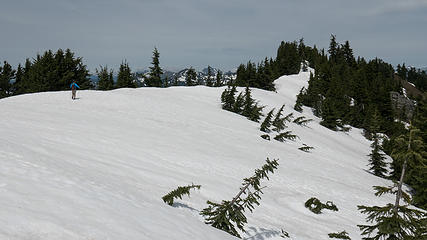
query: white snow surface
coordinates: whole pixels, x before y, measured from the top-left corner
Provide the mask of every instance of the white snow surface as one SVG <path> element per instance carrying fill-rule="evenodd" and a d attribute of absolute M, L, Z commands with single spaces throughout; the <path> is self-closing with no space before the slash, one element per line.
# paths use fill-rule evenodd
<path fill-rule="evenodd" d="M 243 178 L 250 176 L 265 163 L 266 158 L 279 159 L 280 165 L 269 181 L 262 181 L 266 188 L 260 204 L 253 213 L 247 212 L 247 232 L 241 235 L 246 239 L 280 239 L 281 228 L 290 233 L 291 239 L 306 240 L 328 239 L 328 233 L 346 230 L 352 239 L 362 239 L 356 225 L 365 223 L 365 217 L 357 209 L 357 204 L 378 205 L 392 202 L 392 197 L 374 197 L 372 185 L 388 185 L 390 182 L 370 174 L 367 169 L 370 142 L 363 137 L 360 129 L 352 129 L 349 133 L 335 132 L 322 127 L 307 107 L 302 114 L 293 110 L 296 95 L 302 87 L 307 85 L 309 72 L 276 79 L 277 93 L 252 88 L 253 95 L 262 105 L 266 105 L 265 113 L 286 103 L 285 114 L 293 112 L 296 117 L 302 115 L 315 120 L 305 127 L 290 123 L 288 129 L 301 138 L 283 143 L 274 140 L 266 141 L 260 137 L 259 124 L 248 120 L 244 117 L 221 109 L 220 96 L 224 88 L 188 87 L 121 89 L 110 91 L 77 91 L 78 100 L 72 101 L 69 91 L 31 94 L 0 99 L 0 239 L 67 240 L 216 239 L 236 239 L 231 235 L 205 224 L 198 212 L 207 206 L 206 201 L 231 200 L 239 190 Z M 161 197 L 178 186 L 192 184 L 202 184 L 201 190 L 192 191 L 190 196 L 176 201 L 174 207 L 164 204 Z M 303 206 L 310 197 L 318 197 L 322 202 L 333 201 L 339 209 L 338 213 L 326 210 L 318 216 Z M 297 149 L 304 143 L 315 148 L 309 154 Z"/>

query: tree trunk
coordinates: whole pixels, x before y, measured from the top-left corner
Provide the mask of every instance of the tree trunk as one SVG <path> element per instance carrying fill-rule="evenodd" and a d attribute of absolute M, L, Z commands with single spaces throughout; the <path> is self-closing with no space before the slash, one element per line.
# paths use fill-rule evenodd
<path fill-rule="evenodd" d="M 402 196 L 402 188 L 404 176 L 406 170 L 407 164 L 407 160 L 406 158 L 402 167 L 402 170 L 399 183 L 398 186 L 398 191 L 396 195 L 396 199 L 394 209 L 395 214 L 399 213 L 398 212 L 399 203 L 400 199 Z M 409 135 L 408 149 L 406 150 L 409 152 L 411 148 L 412 132 L 412 130 L 410 130 Z"/>
<path fill-rule="evenodd" d="M 251 182 L 252 181 L 248 182 L 245 186 L 241 188 L 241 190 L 233 199 L 230 203 L 230 206 L 233 206 L 234 202 L 235 203 L 242 193 L 244 193 L 246 189 L 250 186 Z"/>

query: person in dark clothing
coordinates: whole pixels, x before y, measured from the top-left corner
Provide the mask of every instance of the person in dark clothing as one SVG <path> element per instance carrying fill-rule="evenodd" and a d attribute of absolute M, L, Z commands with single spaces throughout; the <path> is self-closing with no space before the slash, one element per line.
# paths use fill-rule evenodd
<path fill-rule="evenodd" d="M 71 83 L 70 87 L 72 91 L 72 98 L 73 100 L 76 99 L 76 94 L 77 88 L 80 88 L 74 80 L 73 83 Z"/>

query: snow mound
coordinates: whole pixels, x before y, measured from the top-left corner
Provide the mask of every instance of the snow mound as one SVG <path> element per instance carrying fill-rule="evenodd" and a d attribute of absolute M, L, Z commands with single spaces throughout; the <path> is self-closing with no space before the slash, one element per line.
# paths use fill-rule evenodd
<path fill-rule="evenodd" d="M 221 109 L 220 96 L 224 88 L 188 87 L 121 89 L 106 92 L 96 91 L 78 91 L 76 100 L 72 102 L 70 92 L 54 92 L 23 95 L 0 100 L 0 195 L 0 239 L 58 239 L 113 240 L 170 239 L 235 239 L 231 235 L 206 225 L 198 212 L 206 206 L 206 201 L 231 200 L 238 191 L 243 178 L 251 176 L 254 170 L 264 164 L 266 158 L 279 159 L 279 169 L 267 182 L 261 204 L 253 213 L 247 213 L 248 221 L 246 239 L 280 239 L 281 228 L 290 233 L 291 240 L 328 239 L 327 233 L 346 230 L 353 239 L 361 239 L 356 224 L 364 223 L 364 216 L 357 211 L 358 204 L 382 204 L 393 201 L 390 197 L 378 198 L 373 195 L 372 186 L 390 183 L 367 172 L 369 141 L 363 138 L 360 130 L 354 129 L 347 133 L 330 131 L 320 125 L 309 109 L 305 109 L 303 114 L 294 112 L 293 107 L 297 95 L 302 86 L 306 86 L 309 72 L 281 77 L 276 81 L 277 93 L 253 89 L 253 96 L 265 106 L 265 113 L 286 103 L 285 114 L 293 112 L 296 117 L 303 116 L 315 120 L 306 127 L 289 123 L 289 129 L 300 138 L 289 142 L 266 141 L 260 137 L 259 123 L 252 122 L 241 116 Z M 178 186 L 192 183 L 202 185 L 201 189 L 179 201 L 172 207 L 162 202 L 161 197 Z M 310 197 L 316 197 L 323 202 L 331 199 L 340 211 L 315 215 L 303 206 Z M 297 150 L 304 143 L 315 148 L 309 153 Z"/>

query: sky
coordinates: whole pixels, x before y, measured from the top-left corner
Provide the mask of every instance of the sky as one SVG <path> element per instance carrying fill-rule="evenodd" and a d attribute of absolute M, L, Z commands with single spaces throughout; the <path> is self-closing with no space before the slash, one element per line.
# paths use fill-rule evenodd
<path fill-rule="evenodd" d="M 174 70 L 192 66 L 200 70 L 208 65 L 225 70 L 233 70 L 240 64 L 249 61 L 258 62 L 267 57 L 275 57 L 277 49 L 281 41 L 292 41 L 304 38 L 306 45 L 315 45 L 319 48 L 328 48 L 331 33 L 335 35 L 340 43 L 348 40 L 356 56 L 362 56 L 368 59 L 378 57 L 394 65 L 404 62 L 408 65 L 419 67 L 427 67 L 427 0 L 361 0 L 357 1 L 337 0 L 144 0 L 0 0 L 0 62 L 6 60 L 14 66 L 47 50 L 70 49 L 93 71 L 101 65 L 117 69 L 122 61 L 126 60 L 134 71 L 148 68 L 151 62 L 153 48 L 157 47 L 160 53 L 160 63 L 163 68 Z"/>

